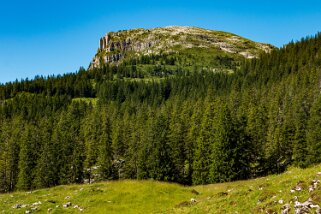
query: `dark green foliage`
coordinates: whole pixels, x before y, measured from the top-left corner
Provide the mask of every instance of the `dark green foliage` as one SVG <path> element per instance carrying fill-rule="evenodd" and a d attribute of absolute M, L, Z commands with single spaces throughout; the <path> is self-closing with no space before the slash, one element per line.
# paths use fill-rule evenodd
<path fill-rule="evenodd" d="M 321 161 L 321 96 L 319 95 L 316 99 L 312 106 L 310 114 L 311 116 L 308 122 L 307 133 L 308 156 L 307 159 L 309 164 L 320 163 Z"/>
<path fill-rule="evenodd" d="M 55 123 L 52 119 L 44 118 L 40 124 L 41 130 L 40 128 L 40 133 L 41 143 L 38 151 L 40 156 L 37 162 L 35 179 L 34 182 L 34 186 L 38 188 L 44 188 L 53 186 L 57 184 L 56 180 L 58 171 L 57 170 L 57 164 L 56 166 L 57 161 L 56 156 L 58 155 L 55 147 L 54 143 L 51 138 L 52 136 L 52 131 Z"/>
<path fill-rule="evenodd" d="M 108 179 L 113 178 L 113 167 L 112 163 L 113 159 L 113 154 L 111 142 L 111 126 L 108 115 L 107 116 L 104 112 L 101 114 L 102 120 L 101 128 L 102 132 L 99 140 L 98 153 L 99 151 L 98 156 L 99 172 L 101 173 L 101 177 L 104 179 Z"/>
<path fill-rule="evenodd" d="M 246 124 L 246 120 L 243 116 L 239 119 L 233 118 L 229 109 L 226 105 L 217 102 L 216 105 L 217 105 L 215 115 L 214 114 L 215 121 L 213 133 L 214 133 L 212 145 L 211 161 L 210 168 L 210 174 L 209 176 L 210 182 L 222 182 L 234 180 L 239 179 L 245 179 L 249 177 L 250 173 L 251 158 L 250 158 L 252 146 L 249 137 L 245 130 Z"/>
<path fill-rule="evenodd" d="M 321 100 L 320 96 L 321 84 L 321 35 L 290 44 L 269 54 L 263 54 L 259 59 L 245 60 L 230 54 L 214 55 L 206 58 L 208 65 L 214 66 L 218 70 L 213 70 L 206 66 L 194 65 L 196 53 L 185 53 L 181 56 L 177 53 L 135 58 L 116 65 L 107 64 L 102 67 L 88 71 L 81 69 L 75 74 L 47 78 L 37 77 L 33 80 L 22 80 L 0 86 L 0 192 L 48 187 L 63 184 L 88 182 L 99 179 L 152 179 L 177 182 L 184 184 L 201 184 L 250 178 L 283 171 L 290 165 L 304 167 L 321 162 Z M 234 71 L 228 74 L 229 68 Z"/>
<path fill-rule="evenodd" d="M 39 156 L 38 151 L 39 146 L 41 142 L 40 141 L 40 137 L 36 128 L 33 124 L 29 124 L 23 132 L 20 143 L 19 166 L 19 173 L 18 177 L 17 188 L 20 190 L 27 190 L 33 187 L 33 181 L 35 177 L 35 170 L 37 157 Z"/>
<path fill-rule="evenodd" d="M 196 141 L 196 145 L 193 166 L 193 176 L 192 176 L 194 184 L 202 184 L 209 183 L 210 179 L 209 175 L 212 162 L 211 153 L 212 155 L 212 144 L 214 141 L 214 135 L 215 133 L 213 129 L 214 127 L 214 105 L 215 104 L 211 103 L 206 106 L 206 109 L 203 117 L 199 135 L 198 139 Z"/>
<path fill-rule="evenodd" d="M 148 157 L 147 162 L 149 177 L 153 178 L 157 180 L 173 181 L 174 174 L 173 173 L 173 164 L 169 142 L 168 138 L 169 130 L 168 117 L 162 113 L 153 119 L 155 120 L 152 125 L 149 133 L 148 140 L 149 146 L 148 150 L 149 159 Z"/>

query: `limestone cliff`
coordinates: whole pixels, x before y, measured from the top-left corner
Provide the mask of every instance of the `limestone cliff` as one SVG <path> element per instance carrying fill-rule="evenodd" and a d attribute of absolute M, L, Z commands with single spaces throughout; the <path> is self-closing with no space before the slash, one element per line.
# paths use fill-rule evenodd
<path fill-rule="evenodd" d="M 115 32 L 110 32 L 100 39 L 100 43 L 98 52 L 92 61 L 90 66 L 91 68 L 98 67 L 103 63 L 113 63 L 121 61 L 123 58 L 140 55 L 144 55 L 176 52 L 180 52 L 185 50 L 194 48 L 213 49 L 223 52 L 241 55 L 247 58 L 253 58 L 258 56 L 262 52 L 268 52 L 272 50 L 273 46 L 266 44 L 258 43 L 241 37 L 234 34 L 218 31 L 209 30 L 195 27 L 188 27 L 170 26 L 168 27 L 150 29 L 137 29 Z"/>

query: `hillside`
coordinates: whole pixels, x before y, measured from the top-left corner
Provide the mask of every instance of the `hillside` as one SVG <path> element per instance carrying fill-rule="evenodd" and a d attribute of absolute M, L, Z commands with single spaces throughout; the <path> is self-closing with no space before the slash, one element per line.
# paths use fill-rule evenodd
<path fill-rule="evenodd" d="M 321 165 L 305 169 L 292 168 L 283 174 L 259 178 L 252 180 L 218 184 L 205 185 L 186 187 L 174 184 L 152 181 L 121 181 L 105 182 L 87 185 L 78 185 L 60 186 L 48 189 L 44 189 L 27 192 L 20 192 L 0 195 L 0 204 L 2 213 L 26 213 L 33 210 L 37 213 L 112 213 L 205 213 L 221 214 L 244 213 L 281 213 L 285 214 L 290 213 L 320 213 L 321 197 L 321 186 L 320 182 L 321 174 Z"/>
<path fill-rule="evenodd" d="M 192 27 L 171 26 L 169 27 L 146 29 L 137 29 L 114 32 L 110 32 L 100 39 L 100 45 L 97 53 L 89 67 L 94 68 L 99 67 L 105 63 L 119 63 L 130 60 L 153 56 L 155 57 L 160 56 L 163 58 L 170 58 L 169 63 L 173 65 L 185 66 L 186 67 L 193 65 L 216 67 L 214 62 L 215 57 L 220 56 L 228 56 L 237 59 L 241 56 L 248 58 L 254 58 L 265 52 L 269 52 L 275 48 L 271 45 L 258 43 L 227 32 L 209 30 L 200 28 Z"/>
<path fill-rule="evenodd" d="M 78 72 L 59 76 L 39 77 L 8 83 L 0 86 L 0 193 L 27 191 L 57 186 L 119 180 L 149 180 L 173 182 L 185 185 L 202 185 L 243 180 L 281 173 L 292 167 L 307 167 L 321 163 L 320 137 L 321 129 L 321 33 L 263 54 L 258 58 L 247 59 L 240 54 L 221 52 L 210 63 L 206 63 L 206 59 L 214 58 L 211 52 L 202 52 L 208 56 L 203 61 L 206 66 L 202 67 L 202 58 L 194 58 L 187 54 L 182 58 L 171 55 L 153 55 L 107 63 L 100 67 L 87 70 L 81 67 Z M 198 65 L 176 64 L 182 60 L 186 63 L 197 59 Z M 211 66 L 218 66 L 214 71 Z"/>

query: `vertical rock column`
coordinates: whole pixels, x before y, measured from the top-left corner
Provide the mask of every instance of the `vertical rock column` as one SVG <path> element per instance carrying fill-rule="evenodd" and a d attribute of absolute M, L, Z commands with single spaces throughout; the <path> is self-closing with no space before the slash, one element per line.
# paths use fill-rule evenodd
<path fill-rule="evenodd" d="M 105 36 L 100 39 L 100 50 L 108 49 L 107 48 L 108 44 L 110 39 L 108 35 Z"/>

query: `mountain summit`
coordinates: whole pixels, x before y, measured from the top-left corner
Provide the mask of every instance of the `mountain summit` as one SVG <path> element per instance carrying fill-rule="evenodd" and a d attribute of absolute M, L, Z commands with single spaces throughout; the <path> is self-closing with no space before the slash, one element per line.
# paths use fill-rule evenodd
<path fill-rule="evenodd" d="M 244 38 L 237 35 L 225 32 L 209 30 L 195 27 L 173 26 L 169 26 L 167 27 L 149 29 L 141 29 L 143 28 L 114 32 L 110 32 L 100 39 L 100 45 L 97 53 L 93 59 L 90 66 L 92 68 L 98 67 L 104 63 L 110 63 L 117 62 L 123 59 L 142 56 L 180 53 L 191 52 L 192 49 L 197 52 L 207 51 L 209 54 L 214 52 L 221 54 L 227 53 L 242 56 L 248 58 L 254 58 L 263 52 L 269 52 L 274 48 L 272 45 L 255 42 Z"/>

